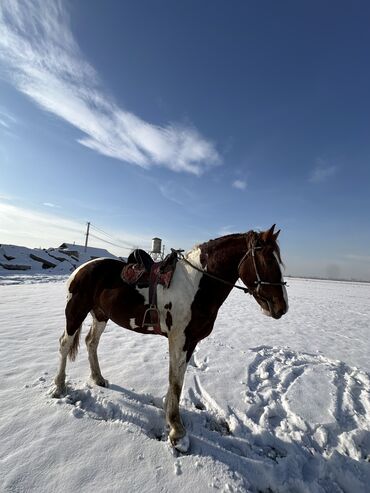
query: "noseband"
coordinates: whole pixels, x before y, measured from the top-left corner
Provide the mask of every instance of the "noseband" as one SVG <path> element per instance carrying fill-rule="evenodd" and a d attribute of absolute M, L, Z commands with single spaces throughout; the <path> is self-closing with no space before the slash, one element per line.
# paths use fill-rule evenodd
<path fill-rule="evenodd" d="M 279 286 L 283 286 L 287 284 L 287 283 L 283 281 L 277 282 L 262 281 L 259 274 L 255 258 L 255 250 L 261 250 L 263 247 L 254 246 L 250 247 L 242 258 L 238 265 L 238 274 L 242 265 L 247 259 L 250 254 L 252 255 L 252 259 L 257 280 L 253 284 L 257 287 L 249 291 L 251 294 L 255 294 L 259 295 L 259 292 L 261 285 Z"/>

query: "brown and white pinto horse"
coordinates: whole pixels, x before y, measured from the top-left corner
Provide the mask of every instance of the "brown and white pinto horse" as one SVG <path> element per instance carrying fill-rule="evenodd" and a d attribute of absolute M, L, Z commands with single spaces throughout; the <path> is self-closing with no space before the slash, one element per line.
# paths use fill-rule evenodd
<path fill-rule="evenodd" d="M 160 332 L 169 340 L 169 386 L 164 406 L 171 444 L 180 451 L 187 451 L 189 441 L 179 413 L 179 403 L 186 367 L 198 342 L 211 334 L 218 311 L 239 277 L 266 314 L 278 320 L 288 309 L 287 294 L 280 267 L 281 260 L 279 247 L 276 242 L 279 231 L 274 233 L 274 226 L 263 232 L 250 231 L 243 234 L 232 234 L 209 241 L 195 247 L 177 262 L 170 288 L 157 287 L 157 304 L 160 316 Z M 92 380 L 99 386 L 108 386 L 107 380 L 102 376 L 97 355 L 99 340 L 109 319 L 127 329 L 142 333 L 154 333 L 153 327 L 143 326 L 144 314 L 149 305 L 147 288 L 142 289 L 124 282 L 121 277 L 122 269 L 127 263 L 114 259 L 95 259 L 81 266 L 72 274 L 68 282 L 68 299 L 66 307 L 66 329 L 60 339 L 60 368 L 55 380 L 54 397 L 60 397 L 65 391 L 65 372 L 67 356 L 73 361 L 77 355 L 81 325 L 89 312 L 94 320 L 86 339 Z"/>

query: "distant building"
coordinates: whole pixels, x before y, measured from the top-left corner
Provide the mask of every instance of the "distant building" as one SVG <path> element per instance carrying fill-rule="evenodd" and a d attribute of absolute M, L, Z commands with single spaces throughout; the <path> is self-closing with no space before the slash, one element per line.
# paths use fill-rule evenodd
<path fill-rule="evenodd" d="M 100 257 L 117 258 L 115 255 L 111 254 L 108 250 L 100 248 L 91 247 L 87 246 L 85 252 L 85 245 L 79 245 L 67 243 L 62 243 L 58 248 L 59 251 L 71 257 L 75 257 L 76 259 L 80 259 L 80 257 L 87 257 L 91 259 L 100 258 Z"/>
<path fill-rule="evenodd" d="M 33 249 L 21 246 L 0 244 L 0 275 L 27 271 L 27 275 L 37 274 L 52 273 L 60 275 L 67 275 L 85 262 L 101 257 L 117 259 L 118 258 L 105 249 L 91 247 L 87 247 L 85 252 L 85 246 L 66 243 L 64 243 L 57 248 L 39 249 Z"/>

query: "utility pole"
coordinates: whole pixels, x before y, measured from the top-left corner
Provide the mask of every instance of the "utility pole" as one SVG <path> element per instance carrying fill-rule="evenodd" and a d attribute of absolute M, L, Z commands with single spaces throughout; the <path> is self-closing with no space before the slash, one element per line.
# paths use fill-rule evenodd
<path fill-rule="evenodd" d="M 85 243 L 85 245 L 84 250 L 86 254 L 87 249 L 89 233 L 90 226 L 90 222 L 87 222 L 87 228 L 85 236 L 86 236 Z"/>

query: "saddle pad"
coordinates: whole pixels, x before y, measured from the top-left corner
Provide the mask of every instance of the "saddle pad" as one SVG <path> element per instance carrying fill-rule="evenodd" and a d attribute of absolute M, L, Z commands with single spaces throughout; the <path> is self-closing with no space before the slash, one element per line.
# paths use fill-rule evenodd
<path fill-rule="evenodd" d="M 145 284 L 149 285 L 149 273 L 146 271 L 144 266 L 137 264 L 128 264 L 123 267 L 121 274 L 121 278 L 127 283 L 131 285 L 135 285 L 139 283 L 141 284 Z"/>
<path fill-rule="evenodd" d="M 156 264 L 153 265 L 151 271 L 150 276 L 151 282 L 158 285 L 159 284 L 167 288 L 169 287 L 174 273 L 174 266 L 168 266 L 168 268 L 164 271 L 162 271 L 163 266 L 161 261 L 160 263 Z"/>

